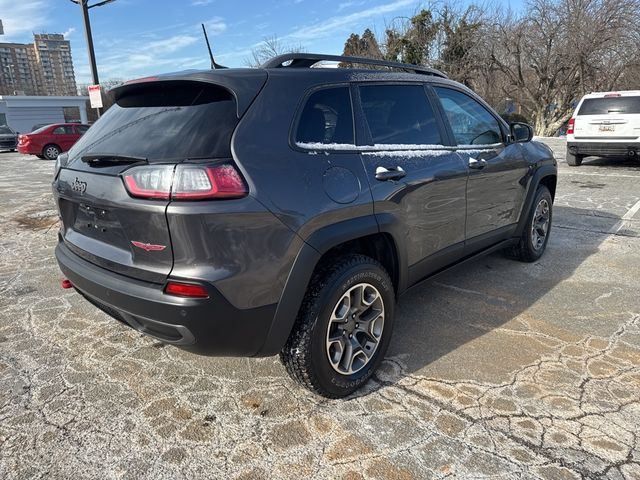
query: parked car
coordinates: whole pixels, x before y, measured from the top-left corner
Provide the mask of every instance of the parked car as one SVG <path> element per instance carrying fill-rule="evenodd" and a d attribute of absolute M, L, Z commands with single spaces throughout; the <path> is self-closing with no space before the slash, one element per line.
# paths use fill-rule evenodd
<path fill-rule="evenodd" d="M 640 90 L 633 91 L 609 92 L 592 93 L 584 96 L 580 101 L 572 117 L 569 121 L 567 131 L 567 149 L 566 160 L 569 166 L 580 166 L 585 156 L 616 157 L 637 157 L 640 152 Z"/>
<path fill-rule="evenodd" d="M 44 126 L 28 134 L 22 134 L 18 136 L 18 151 L 23 154 L 30 154 L 42 159 L 55 160 L 59 154 L 70 149 L 83 134 L 89 129 L 89 125 L 80 124 L 62 123 L 58 123 Z"/>
<path fill-rule="evenodd" d="M 434 69 L 351 57 L 292 54 L 276 57 L 258 69 L 223 69 L 140 79 L 114 88 L 115 103 L 67 154 L 59 155 L 52 188 L 62 221 L 56 255 L 67 288 L 73 286 L 86 299 L 116 319 L 152 337 L 200 354 L 224 356 L 266 356 L 279 354 L 290 375 L 302 385 L 326 397 L 344 397 L 363 385 L 382 361 L 391 337 L 396 299 L 411 286 L 463 260 L 505 248 L 513 258 L 531 263 L 543 254 L 549 238 L 558 166 L 548 146 L 532 141 L 532 128 L 522 123 L 507 124 L 477 94 Z M 399 68 L 405 72 L 383 70 L 308 68 L 323 60 Z"/>
<path fill-rule="evenodd" d="M 0 150 L 4 150 L 15 151 L 17 144 L 17 135 L 15 131 L 6 125 L 0 125 Z"/>

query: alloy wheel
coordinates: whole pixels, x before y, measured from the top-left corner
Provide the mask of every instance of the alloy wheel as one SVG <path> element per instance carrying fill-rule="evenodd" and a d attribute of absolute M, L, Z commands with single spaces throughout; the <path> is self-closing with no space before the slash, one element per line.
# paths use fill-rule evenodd
<path fill-rule="evenodd" d="M 531 227 L 531 239 L 532 245 L 535 250 L 540 250 L 544 244 L 548 234 L 550 222 L 550 205 L 546 198 L 542 198 L 536 207 Z"/>
<path fill-rule="evenodd" d="M 384 327 L 384 317 L 385 311 L 383 299 L 379 291 L 372 285 L 368 283 L 361 283 L 352 287 L 344 293 L 333 308 L 327 331 L 326 344 L 326 350 L 329 361 L 334 370 L 343 375 L 351 375 L 363 369 L 373 357 L 380 343 Z"/>
<path fill-rule="evenodd" d="M 59 151 L 57 147 L 53 146 L 50 146 L 46 148 L 45 152 L 45 156 L 50 159 L 56 159 L 60 152 Z"/>

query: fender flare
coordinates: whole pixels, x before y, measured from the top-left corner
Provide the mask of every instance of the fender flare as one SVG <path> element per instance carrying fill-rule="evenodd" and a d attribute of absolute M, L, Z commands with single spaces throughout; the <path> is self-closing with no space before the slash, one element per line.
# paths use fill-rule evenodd
<path fill-rule="evenodd" d="M 535 170 L 529 183 L 529 187 L 523 205 L 520 215 L 520 219 L 514 233 L 514 237 L 519 238 L 523 233 L 527 219 L 527 213 L 531 208 L 538 187 L 543 178 L 550 177 L 552 176 L 557 178 L 557 166 L 554 164 L 548 164 L 542 166 Z"/>
<path fill-rule="evenodd" d="M 320 228 L 307 238 L 299 252 L 289 273 L 272 322 L 270 328 L 263 344 L 256 356 L 271 356 L 280 352 L 287 340 L 294 325 L 305 294 L 315 268 L 322 256 L 333 247 L 354 239 L 388 230 L 384 219 L 383 223 L 385 228 L 381 230 L 375 215 L 368 215 L 339 222 Z M 396 243 L 396 248 L 399 256 L 400 251 Z M 397 258 L 400 263 L 402 258 Z"/>

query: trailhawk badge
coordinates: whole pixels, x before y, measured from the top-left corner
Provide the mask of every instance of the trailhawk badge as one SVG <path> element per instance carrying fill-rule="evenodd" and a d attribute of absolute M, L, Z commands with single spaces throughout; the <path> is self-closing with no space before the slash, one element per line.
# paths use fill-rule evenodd
<path fill-rule="evenodd" d="M 165 249 L 167 247 L 164 245 L 157 245 L 135 241 L 131 241 L 131 242 L 134 246 L 142 249 L 146 251 L 161 251 Z"/>

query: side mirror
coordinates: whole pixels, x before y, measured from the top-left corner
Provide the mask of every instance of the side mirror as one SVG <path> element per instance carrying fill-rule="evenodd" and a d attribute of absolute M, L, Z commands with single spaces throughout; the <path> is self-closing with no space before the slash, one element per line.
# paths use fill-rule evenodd
<path fill-rule="evenodd" d="M 518 143 L 522 143 L 531 141 L 533 137 L 533 129 L 529 124 L 519 122 L 515 122 L 510 124 L 511 131 L 511 135 L 514 141 Z"/>

